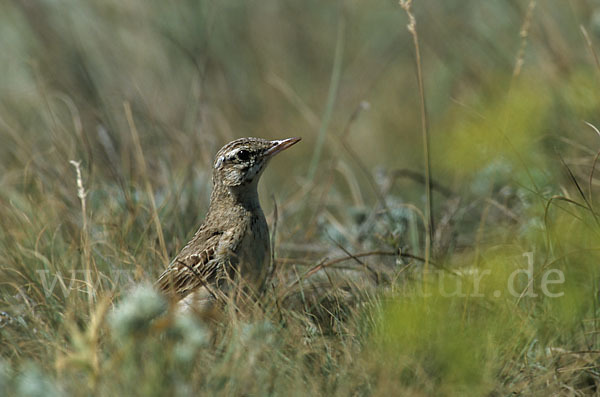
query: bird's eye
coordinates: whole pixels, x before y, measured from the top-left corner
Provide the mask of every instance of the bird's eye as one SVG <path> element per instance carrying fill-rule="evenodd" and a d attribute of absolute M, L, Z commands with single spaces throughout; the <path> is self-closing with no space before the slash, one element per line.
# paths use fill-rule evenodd
<path fill-rule="evenodd" d="M 239 160 L 244 162 L 249 160 L 250 158 L 250 152 L 246 150 L 242 150 L 238 151 L 236 156 L 238 160 Z"/>

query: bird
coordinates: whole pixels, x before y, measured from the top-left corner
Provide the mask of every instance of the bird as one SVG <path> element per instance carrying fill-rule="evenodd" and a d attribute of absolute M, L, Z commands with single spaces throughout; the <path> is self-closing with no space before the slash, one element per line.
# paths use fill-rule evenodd
<path fill-rule="evenodd" d="M 225 298 L 232 290 L 232 285 L 242 282 L 248 292 L 254 297 L 258 297 L 263 287 L 269 272 L 271 252 L 268 226 L 259 199 L 257 188 L 259 180 L 269 161 L 277 154 L 300 141 L 299 137 L 276 140 L 270 140 L 252 137 L 247 137 L 234 140 L 221 148 L 216 154 L 212 171 L 212 188 L 209 207 L 204 221 L 192 238 L 181 250 L 155 282 L 159 290 L 182 310 L 199 310 L 208 309 L 216 302 Z"/>

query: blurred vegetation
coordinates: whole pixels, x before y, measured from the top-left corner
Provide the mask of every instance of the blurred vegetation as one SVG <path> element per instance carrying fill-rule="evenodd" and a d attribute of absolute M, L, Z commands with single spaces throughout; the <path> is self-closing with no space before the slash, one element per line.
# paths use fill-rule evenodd
<path fill-rule="evenodd" d="M 600 5 L 593 1 L 536 1 L 422 0 L 412 3 L 422 60 L 431 149 L 434 230 L 427 234 L 421 119 L 413 42 L 406 13 L 396 1 L 140 1 L 9 0 L 0 4 L 0 395 L 6 395 L 413 395 L 595 395 L 600 384 L 599 301 L 600 219 L 596 165 L 600 148 Z M 273 161 L 260 184 L 262 203 L 275 235 L 276 273 L 261 305 L 229 304 L 209 318 L 175 315 L 149 285 L 200 225 L 208 205 L 212 157 L 222 144 L 241 136 L 276 138 L 302 136 L 302 142 Z M 323 133 L 323 153 L 314 155 Z"/>

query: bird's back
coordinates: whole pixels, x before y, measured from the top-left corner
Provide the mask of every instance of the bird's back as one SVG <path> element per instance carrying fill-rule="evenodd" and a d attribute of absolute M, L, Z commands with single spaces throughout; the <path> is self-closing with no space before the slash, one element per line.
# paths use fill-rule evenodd
<path fill-rule="evenodd" d="M 211 217 L 207 217 L 208 222 L 202 225 L 188 244 L 184 247 L 158 279 L 157 286 L 161 291 L 174 300 L 181 300 L 193 293 L 211 299 L 216 299 L 227 289 L 226 285 L 236 280 L 242 280 L 256 292 L 260 290 L 267 274 L 270 257 L 270 249 L 268 227 L 262 211 L 259 207 L 251 211 L 239 209 L 222 218 L 222 224 L 210 224 Z"/>

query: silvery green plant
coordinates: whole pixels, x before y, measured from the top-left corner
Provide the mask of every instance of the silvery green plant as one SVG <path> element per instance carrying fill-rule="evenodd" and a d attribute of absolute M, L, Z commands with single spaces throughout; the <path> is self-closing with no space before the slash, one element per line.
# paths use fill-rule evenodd
<path fill-rule="evenodd" d="M 125 297 L 117 306 L 115 310 L 110 315 L 109 320 L 112 330 L 117 337 L 124 338 L 130 337 L 147 329 L 150 325 L 151 321 L 165 311 L 167 304 L 164 298 L 149 285 L 143 284 L 134 288 L 130 294 Z"/>
<path fill-rule="evenodd" d="M 9 382 L 11 377 L 11 371 L 12 373 L 10 366 L 4 359 L 0 359 L 0 395 L 8 395 Z"/>
<path fill-rule="evenodd" d="M 30 364 L 25 366 L 25 367 L 17 379 L 16 390 L 18 396 L 29 397 L 59 397 L 61 394 L 55 384 L 45 376 L 43 372 L 36 366 L 32 364 Z"/>
<path fill-rule="evenodd" d="M 174 322 L 173 329 L 178 335 L 181 335 L 181 340 L 177 342 L 174 348 L 174 356 L 179 362 L 186 363 L 193 361 L 199 349 L 207 345 L 209 340 L 208 332 L 205 326 L 194 317 L 190 315 L 177 315 Z"/>

